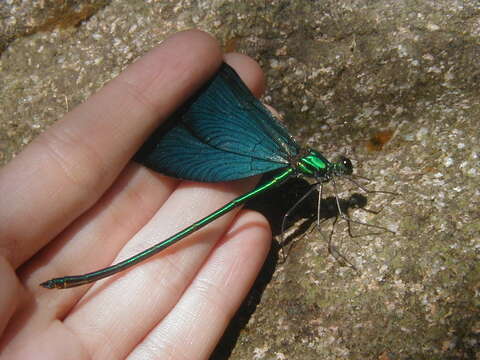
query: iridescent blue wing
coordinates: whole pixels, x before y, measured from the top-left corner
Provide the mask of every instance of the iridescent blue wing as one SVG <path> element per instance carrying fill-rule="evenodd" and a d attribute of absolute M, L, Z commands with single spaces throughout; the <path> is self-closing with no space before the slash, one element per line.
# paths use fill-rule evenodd
<path fill-rule="evenodd" d="M 135 160 L 161 173 L 183 179 L 207 182 L 234 180 L 289 166 L 290 160 L 298 154 L 299 147 L 287 131 L 249 90 L 236 73 L 228 64 L 222 64 L 221 68 L 211 80 L 161 127 L 155 131 L 135 156 Z"/>

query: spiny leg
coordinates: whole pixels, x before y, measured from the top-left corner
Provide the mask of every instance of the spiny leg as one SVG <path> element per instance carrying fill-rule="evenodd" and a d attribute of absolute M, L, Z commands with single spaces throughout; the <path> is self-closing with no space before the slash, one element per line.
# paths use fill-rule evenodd
<path fill-rule="evenodd" d="M 336 261 L 341 262 L 341 260 L 345 263 L 347 264 L 354 270 L 358 273 L 360 273 L 356 266 L 344 255 L 339 251 L 337 250 L 333 244 L 333 237 L 335 226 L 338 220 L 338 217 L 336 217 L 333 222 L 332 226 L 328 240 L 328 251 L 329 253 Z M 349 236 L 350 234 L 350 229 L 349 231 Z M 348 221 L 347 224 L 349 224 Z"/>
<path fill-rule="evenodd" d="M 338 218 L 338 210 L 336 215 L 329 235 L 327 239 L 325 235 L 321 230 L 321 224 L 329 218 L 328 216 L 322 220 L 321 211 L 321 206 L 324 199 L 322 199 L 323 191 L 323 185 L 322 187 L 323 182 L 319 182 L 315 185 L 317 185 L 319 195 L 317 202 L 317 217 L 316 226 L 320 235 L 325 241 L 327 244 L 327 249 L 329 254 L 339 262 L 341 262 L 340 260 L 347 264 L 356 271 L 358 272 L 357 268 L 342 254 L 338 251 L 335 248 L 332 240 L 334 231 Z M 335 200 L 337 202 L 337 196 Z M 312 228 L 310 231 L 314 230 Z"/>
<path fill-rule="evenodd" d="M 355 209 L 367 212 L 372 214 L 377 215 L 383 210 L 383 208 L 379 210 L 374 210 L 365 208 L 366 203 L 367 205 L 366 198 L 362 195 L 357 193 L 353 193 L 347 201 L 347 206 L 346 204 L 344 213 L 347 213 L 348 209 Z M 352 229 L 351 222 L 347 221 L 348 232 L 350 237 L 354 238 L 372 235 L 380 235 L 386 231 L 378 232 L 374 232 L 362 234 L 357 234 L 359 235 L 354 234 Z"/>
<path fill-rule="evenodd" d="M 315 189 L 318 184 L 319 183 L 316 183 L 311 185 L 310 189 L 298 200 L 295 203 L 285 214 L 282 220 L 281 228 L 280 243 L 280 250 L 282 258 L 282 262 L 284 262 L 286 258 L 286 256 L 284 250 L 285 231 L 286 227 L 287 220 L 288 218 L 292 213 Z"/>
<path fill-rule="evenodd" d="M 335 178 L 332 178 L 332 183 L 333 185 L 335 198 L 339 215 L 343 219 L 348 222 L 354 223 L 377 229 L 382 230 L 382 232 L 389 232 L 395 235 L 395 232 L 385 227 L 379 226 L 380 225 L 369 224 L 365 222 L 360 221 L 351 219 L 348 215 L 343 212 L 341 208 L 336 185 Z M 396 194 L 392 192 L 380 191 L 375 191 L 369 190 L 359 184 L 352 179 L 347 177 L 344 177 L 356 185 L 367 193 L 379 193 Z M 376 233 L 377 236 L 380 233 Z"/>
<path fill-rule="evenodd" d="M 365 180 L 369 182 L 372 181 L 368 178 L 363 176 L 356 175 L 353 175 L 349 176 L 345 176 L 344 178 L 350 182 L 356 187 L 368 194 L 384 194 L 391 195 L 395 197 L 401 195 L 398 193 L 389 191 L 381 190 L 371 190 L 367 188 L 358 182 L 354 179 L 351 177 L 353 176 L 357 178 Z M 377 214 L 381 212 L 383 210 L 383 206 L 381 209 L 377 210 L 371 210 L 363 209 L 366 211 Z"/>
<path fill-rule="evenodd" d="M 348 209 L 351 207 L 357 208 L 372 213 L 377 214 L 382 210 L 378 211 L 364 209 L 357 197 L 352 196 L 348 201 L 344 211 L 341 206 L 336 185 L 335 178 L 332 178 L 335 202 L 337 209 L 338 215 L 334 220 L 328 240 L 328 252 L 338 261 L 341 259 L 357 272 L 360 272 L 350 260 L 340 252 L 336 250 L 333 244 L 333 233 L 339 217 L 346 221 L 349 235 L 352 238 L 370 235 L 378 235 L 387 232 L 395 233 L 395 232 L 387 228 L 381 226 L 370 224 L 360 221 L 351 219 L 347 214 Z M 359 235 L 354 235 L 352 231 L 351 223 L 355 223 L 360 225 L 364 225 L 368 227 L 372 227 L 383 231 L 380 232 L 375 232 Z M 367 189 L 348 177 L 349 180 L 367 193 L 385 193 L 395 195 L 395 193 L 386 191 L 372 191 Z"/>

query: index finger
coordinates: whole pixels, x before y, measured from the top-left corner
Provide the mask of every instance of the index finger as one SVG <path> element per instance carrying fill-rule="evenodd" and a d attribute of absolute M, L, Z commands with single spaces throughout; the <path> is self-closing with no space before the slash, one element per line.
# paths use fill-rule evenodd
<path fill-rule="evenodd" d="M 102 194 L 110 185 L 148 135 L 162 120 L 166 118 L 205 81 L 211 77 L 222 61 L 222 54 L 218 44 L 211 36 L 199 31 L 187 31 L 172 36 L 129 67 L 83 104 L 79 106 L 40 136 L 0 172 L 0 208 L 4 209 L 0 215 L 0 252 L 16 267 L 46 244 L 79 215 L 95 203 Z"/>

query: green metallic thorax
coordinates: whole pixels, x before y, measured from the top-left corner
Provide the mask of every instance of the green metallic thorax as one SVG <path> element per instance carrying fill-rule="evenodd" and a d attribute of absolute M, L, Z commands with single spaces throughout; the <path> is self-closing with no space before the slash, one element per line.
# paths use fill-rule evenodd
<path fill-rule="evenodd" d="M 296 161 L 295 167 L 299 173 L 307 176 L 312 177 L 320 178 L 328 176 L 331 170 L 332 164 L 320 153 L 312 149 L 308 149 L 307 152 Z"/>

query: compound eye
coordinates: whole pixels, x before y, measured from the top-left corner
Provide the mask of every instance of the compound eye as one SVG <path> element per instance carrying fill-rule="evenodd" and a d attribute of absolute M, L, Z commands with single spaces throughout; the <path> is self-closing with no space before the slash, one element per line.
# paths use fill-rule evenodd
<path fill-rule="evenodd" d="M 353 172 L 353 166 L 351 160 L 347 158 L 342 156 L 340 160 L 345 169 L 345 174 L 347 175 L 351 175 Z"/>

